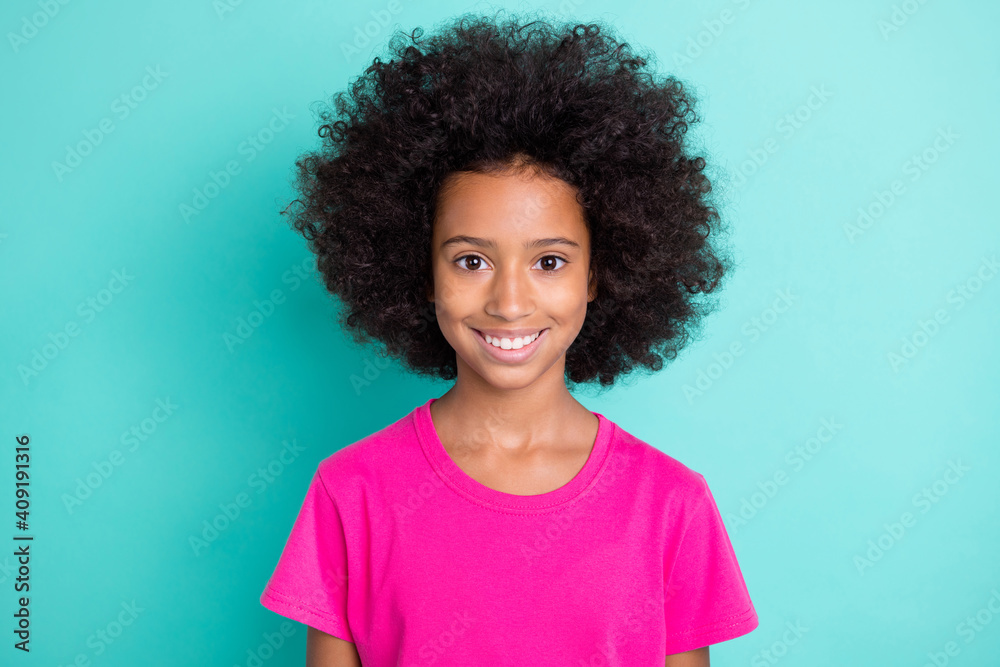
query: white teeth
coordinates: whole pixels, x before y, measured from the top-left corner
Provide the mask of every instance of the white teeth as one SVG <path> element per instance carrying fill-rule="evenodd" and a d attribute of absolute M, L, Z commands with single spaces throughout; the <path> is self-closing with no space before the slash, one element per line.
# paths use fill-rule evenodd
<path fill-rule="evenodd" d="M 532 342 L 540 335 L 540 331 L 532 335 L 523 337 L 517 337 L 512 339 L 504 337 L 502 338 L 497 338 L 484 334 L 486 341 L 496 347 L 504 349 L 519 349 Z"/>

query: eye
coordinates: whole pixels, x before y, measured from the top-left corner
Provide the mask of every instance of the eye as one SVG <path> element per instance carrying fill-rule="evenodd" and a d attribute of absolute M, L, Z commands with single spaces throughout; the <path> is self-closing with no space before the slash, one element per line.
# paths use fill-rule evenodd
<path fill-rule="evenodd" d="M 467 272 L 477 272 L 477 269 L 481 266 L 477 262 L 472 269 L 467 268 L 469 265 L 463 261 L 468 260 L 478 262 L 482 262 L 482 258 L 476 255 L 465 255 L 455 260 L 454 263 L 459 264 L 461 269 Z"/>
<path fill-rule="evenodd" d="M 459 256 L 454 262 L 459 265 L 462 270 L 468 272 L 477 272 L 482 265 L 483 259 L 477 255 L 470 255 Z M 561 266 L 552 266 L 551 260 L 561 262 L 565 265 L 568 261 L 558 256 L 550 255 L 541 258 L 538 263 L 543 263 L 551 268 L 542 270 L 546 272 L 552 272 L 564 268 Z M 475 262 L 470 269 L 468 262 Z"/>
<path fill-rule="evenodd" d="M 568 263 L 567 260 L 555 255 L 549 255 L 551 256 L 546 256 L 540 259 L 538 263 L 542 263 L 546 260 L 557 260 L 564 263 L 564 265 Z M 561 266 L 557 266 L 550 269 L 550 272 L 562 268 Z"/>

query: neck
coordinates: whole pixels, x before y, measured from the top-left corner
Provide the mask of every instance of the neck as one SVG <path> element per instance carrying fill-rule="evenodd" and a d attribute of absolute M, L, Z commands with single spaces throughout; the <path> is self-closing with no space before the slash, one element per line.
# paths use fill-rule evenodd
<path fill-rule="evenodd" d="M 508 451 L 521 450 L 528 451 L 564 439 L 567 425 L 589 411 L 570 394 L 563 379 L 563 369 L 554 367 L 527 386 L 512 388 L 497 387 L 474 373 L 463 373 L 461 367 L 455 385 L 431 405 L 432 416 L 442 424 L 447 422 L 449 431 L 462 434 L 471 441 L 470 446 L 475 449 L 482 447 L 498 447 Z"/>

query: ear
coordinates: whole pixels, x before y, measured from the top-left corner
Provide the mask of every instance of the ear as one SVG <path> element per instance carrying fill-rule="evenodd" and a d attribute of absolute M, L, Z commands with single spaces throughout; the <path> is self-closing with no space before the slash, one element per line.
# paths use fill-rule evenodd
<path fill-rule="evenodd" d="M 595 269 L 592 267 L 590 270 L 589 284 L 588 291 L 588 302 L 592 301 L 596 298 L 597 294 L 597 278 Z"/>

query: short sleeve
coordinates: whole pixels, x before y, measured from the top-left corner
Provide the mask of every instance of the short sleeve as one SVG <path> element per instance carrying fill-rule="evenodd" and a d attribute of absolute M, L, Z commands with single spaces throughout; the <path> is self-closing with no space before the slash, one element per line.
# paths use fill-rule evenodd
<path fill-rule="evenodd" d="M 667 655 L 684 652 L 742 636 L 758 627 L 758 620 L 721 515 L 703 476 L 698 472 L 703 488 L 701 498 L 694 502 L 676 553 L 668 554 L 666 588 L 665 594 L 666 640 Z"/>
<path fill-rule="evenodd" d="M 339 511 L 317 470 L 313 477 L 302 505 L 275 569 L 260 598 L 261 604 L 272 611 L 347 641 L 354 642 L 348 623 L 347 608 L 347 551 L 344 531 Z"/>

